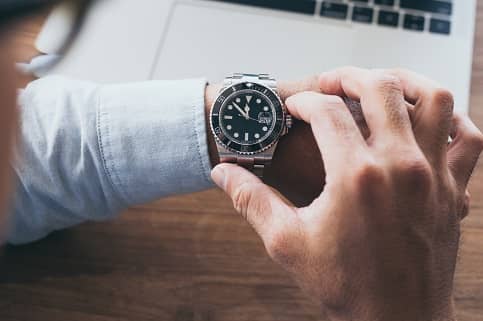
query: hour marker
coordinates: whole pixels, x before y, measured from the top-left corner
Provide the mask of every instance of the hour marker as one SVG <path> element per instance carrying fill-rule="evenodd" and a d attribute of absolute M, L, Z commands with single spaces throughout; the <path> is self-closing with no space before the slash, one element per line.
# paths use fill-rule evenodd
<path fill-rule="evenodd" d="M 224 119 L 230 120 L 233 119 L 233 116 L 226 115 L 225 117 L 224 115 Z"/>
<path fill-rule="evenodd" d="M 260 138 L 260 134 L 257 133 L 254 135 L 255 139 L 259 139 Z"/>
<path fill-rule="evenodd" d="M 234 137 L 237 138 L 239 137 L 239 133 L 234 133 Z"/>
<path fill-rule="evenodd" d="M 232 129 L 232 126 L 231 125 L 227 125 L 227 129 L 230 130 Z"/>
<path fill-rule="evenodd" d="M 256 102 L 258 104 L 260 104 L 261 103 L 261 99 L 257 99 Z"/>
<path fill-rule="evenodd" d="M 232 110 L 233 108 L 232 104 L 231 106 L 230 104 L 228 107 L 229 110 Z"/>
<path fill-rule="evenodd" d="M 245 141 L 248 141 L 249 139 L 249 133 L 245 133 Z"/>
<path fill-rule="evenodd" d="M 265 111 L 269 111 L 269 108 L 270 107 L 266 106 L 262 109 Z"/>
<path fill-rule="evenodd" d="M 268 127 L 265 126 L 261 129 L 266 132 L 267 130 L 268 132 Z"/>
<path fill-rule="evenodd" d="M 241 102 L 241 99 L 240 98 L 236 98 L 236 102 L 239 103 Z"/>
<path fill-rule="evenodd" d="M 246 96 L 247 103 L 249 104 L 253 97 L 251 96 Z"/>

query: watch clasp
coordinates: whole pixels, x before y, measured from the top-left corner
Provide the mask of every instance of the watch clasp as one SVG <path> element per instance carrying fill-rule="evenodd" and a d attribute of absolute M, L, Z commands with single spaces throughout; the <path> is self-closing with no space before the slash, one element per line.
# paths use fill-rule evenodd
<path fill-rule="evenodd" d="M 287 112 L 285 119 L 285 124 L 284 129 L 282 133 L 282 137 L 283 136 L 288 134 L 293 125 L 293 117 L 289 114 Z"/>

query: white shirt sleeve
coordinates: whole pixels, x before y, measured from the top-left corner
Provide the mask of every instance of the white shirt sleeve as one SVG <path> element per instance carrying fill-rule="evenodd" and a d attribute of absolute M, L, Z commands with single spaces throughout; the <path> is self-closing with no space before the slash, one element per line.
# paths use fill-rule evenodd
<path fill-rule="evenodd" d="M 48 77 L 32 83 L 19 96 L 21 130 L 17 144 L 18 148 L 12 165 L 17 185 L 12 206 L 11 226 L 8 241 L 15 244 L 33 241 L 46 236 L 53 231 L 72 226 L 90 220 L 102 220 L 111 218 L 127 207 L 172 195 L 198 191 L 212 187 L 204 106 L 205 80 L 159 81 L 117 85 L 101 85 L 58 77 Z"/>

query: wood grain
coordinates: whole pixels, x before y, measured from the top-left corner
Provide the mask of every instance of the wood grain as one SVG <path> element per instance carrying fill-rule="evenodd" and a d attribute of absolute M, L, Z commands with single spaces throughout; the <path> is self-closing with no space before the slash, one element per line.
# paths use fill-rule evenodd
<path fill-rule="evenodd" d="M 318 308 L 308 302 L 288 275 L 268 259 L 260 241 L 245 222 L 234 213 L 228 200 L 220 191 L 212 191 L 168 199 L 131 209 L 115 221 L 104 223 L 92 223 L 57 233 L 38 243 L 20 247 L 8 247 L 5 251 L 0 268 L 0 319 L 7 321 L 58 321 L 125 321 L 171 320 L 178 321 L 247 321 L 320 320 Z M 483 165 L 481 161 L 471 184 L 473 199 L 470 216 L 463 225 L 463 241 L 456 277 L 455 294 L 459 321 L 483 321 Z M 479 4 L 473 77 L 471 114 L 479 127 L 483 129 L 483 5 Z M 18 33 L 21 55 L 27 59 L 33 54 L 31 45 L 36 29 L 30 26 Z"/>

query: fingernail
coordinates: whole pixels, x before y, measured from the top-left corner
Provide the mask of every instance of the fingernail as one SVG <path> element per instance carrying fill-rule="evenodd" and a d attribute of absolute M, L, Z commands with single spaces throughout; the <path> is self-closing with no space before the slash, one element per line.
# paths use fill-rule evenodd
<path fill-rule="evenodd" d="M 224 170 L 221 166 L 217 165 L 213 170 L 212 169 L 211 176 L 216 185 L 222 189 L 224 189 L 225 185 L 225 174 Z"/>

